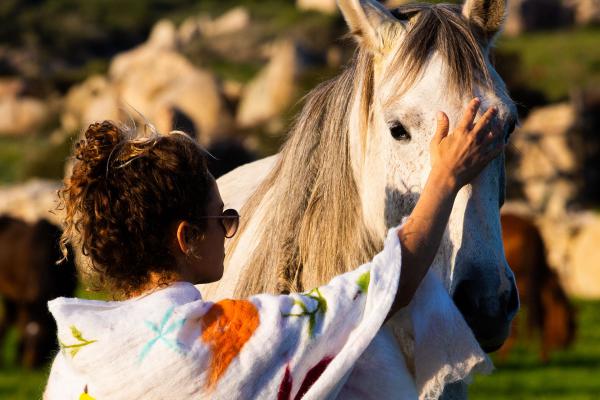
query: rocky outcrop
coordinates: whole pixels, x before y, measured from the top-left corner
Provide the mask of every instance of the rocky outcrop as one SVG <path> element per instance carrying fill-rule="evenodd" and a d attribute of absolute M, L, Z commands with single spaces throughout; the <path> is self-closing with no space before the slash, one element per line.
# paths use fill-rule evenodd
<path fill-rule="evenodd" d="M 164 50 L 159 52 L 142 53 L 140 58 L 131 60 L 129 73 L 119 76 L 111 73 L 111 77 L 120 96 L 125 103 L 130 105 L 156 125 L 161 132 L 169 132 L 172 128 L 170 121 L 158 118 L 164 114 L 164 110 L 176 107 L 183 111 L 193 122 L 202 142 L 207 143 L 217 134 L 228 125 L 230 119 L 225 108 L 218 82 L 212 74 L 196 68 L 184 57 L 175 51 Z M 148 58 L 148 62 L 143 61 Z"/>
<path fill-rule="evenodd" d="M 0 186 L 0 215 L 6 214 L 23 219 L 29 222 L 36 222 L 44 217 L 56 225 L 61 225 L 61 211 L 57 209 L 57 191 L 62 185 L 60 181 L 37 180 L 34 180 L 21 184 L 6 186 Z"/>
<path fill-rule="evenodd" d="M 131 50 L 119 54 L 114 57 L 110 65 L 109 71 L 109 75 L 112 80 L 118 82 L 131 74 L 132 69 L 139 69 L 156 60 L 156 55 L 162 52 L 173 52 L 177 50 L 178 44 L 175 26 L 171 21 L 166 20 L 162 20 L 155 25 L 147 41 L 141 45 Z"/>
<path fill-rule="evenodd" d="M 290 105 L 293 100 L 296 86 L 295 80 L 300 68 L 300 61 L 295 44 L 289 41 L 285 41 L 274 44 L 271 50 L 271 58 L 267 66 L 244 88 L 236 118 L 239 127 L 250 127 L 266 122 L 277 116 Z"/>
<path fill-rule="evenodd" d="M 0 98 L 0 135 L 24 135 L 37 133 L 40 128 L 50 120 L 51 114 L 49 107 L 44 101 L 29 97 L 7 97 Z"/>
<path fill-rule="evenodd" d="M 94 122 L 108 119 L 109 120 L 119 121 L 125 118 L 123 105 L 119 103 L 119 95 L 105 76 L 96 75 L 89 78 L 82 83 L 71 88 L 65 98 L 63 112 L 61 116 L 61 126 L 67 132 L 74 132 Z"/>
<path fill-rule="evenodd" d="M 24 88 L 25 84 L 21 79 L 15 78 L 4 78 L 0 80 L 0 98 L 11 97 L 15 97 L 19 96 L 22 92 Z"/>
<path fill-rule="evenodd" d="M 317 11 L 329 14 L 334 14 L 337 10 L 336 0 L 297 0 L 296 5 L 299 9 L 309 11 Z"/>
<path fill-rule="evenodd" d="M 201 37 L 211 38 L 238 32 L 248 27 L 250 24 L 251 19 L 249 11 L 244 7 L 239 6 L 231 9 L 220 16 L 214 19 L 207 15 L 195 16 L 188 17 L 181 25 L 178 30 L 177 35 L 180 43 L 184 46 Z"/>
<path fill-rule="evenodd" d="M 595 212 L 588 211 L 570 212 L 558 217 L 537 214 L 526 202 L 507 201 L 500 212 L 527 217 L 534 221 L 543 238 L 548 264 L 553 270 L 557 272 L 569 295 L 580 298 L 600 298 L 600 247 L 598 243 L 600 239 L 600 215 Z"/>
<path fill-rule="evenodd" d="M 515 207 L 515 202 L 509 202 L 505 205 L 506 211 L 525 213 L 535 220 L 543 236 L 550 266 L 558 272 L 570 294 L 579 297 L 600 297 L 600 282 L 598 278 L 600 263 L 600 214 L 585 209 L 597 203 L 600 198 L 600 177 L 598 173 L 600 145 L 598 138 L 598 108 L 600 104 L 600 95 L 596 90 L 590 89 L 572 93 L 572 101 L 533 109 L 515 133 L 509 148 L 509 162 L 507 170 L 510 185 L 520 187 L 524 202 Z"/>
<path fill-rule="evenodd" d="M 199 19 L 199 30 L 202 35 L 206 37 L 214 37 L 241 31 L 249 26 L 250 22 L 250 14 L 246 8 L 239 6 L 231 9 L 215 19 L 211 19 L 207 17 Z"/>
<path fill-rule="evenodd" d="M 562 103 L 533 110 L 514 135 L 511 142 L 516 149 L 517 161 L 510 170 L 514 179 L 520 183 L 523 193 L 531 206 L 539 213 L 556 216 L 563 215 L 569 204 L 577 197 L 580 184 L 576 178 L 580 169 L 580 165 L 574 148 L 572 131 L 577 121 L 577 114 L 573 105 L 569 103 Z"/>
<path fill-rule="evenodd" d="M 600 23 L 600 0 L 513 0 L 509 2 L 509 8 L 507 20 L 504 29 L 505 34 L 511 36 L 515 36 L 525 32 L 553 29 L 575 25 L 591 25 Z"/>
<path fill-rule="evenodd" d="M 565 0 L 566 4 L 574 9 L 575 17 L 575 21 L 577 25 L 596 25 L 600 24 L 600 0 Z"/>
<path fill-rule="evenodd" d="M 198 140 L 205 145 L 209 143 L 217 136 L 230 128 L 232 121 L 230 114 L 225 108 L 220 86 L 212 74 L 194 68 L 186 74 L 178 75 L 163 91 L 158 93 L 155 97 L 149 99 L 154 100 L 154 107 L 151 113 L 155 118 L 157 128 L 164 133 L 176 128 L 176 121 L 164 120 L 158 117 L 163 114 L 164 110 L 176 108 L 187 116 L 193 122 Z"/>
<path fill-rule="evenodd" d="M 178 52 L 178 40 L 174 25 L 168 21 L 161 21 L 154 28 L 147 42 L 136 48 L 116 56 L 110 66 L 108 77 L 94 76 L 74 88 L 68 93 L 63 114 L 61 118 L 63 128 L 68 131 L 82 129 L 92 122 L 104 119 L 112 119 L 120 121 L 133 119 L 140 123 L 150 122 L 162 132 L 168 132 L 178 127 L 173 117 L 175 110 L 194 124 L 190 129 L 197 133 L 199 141 L 206 145 L 218 134 L 230 128 L 232 117 L 226 107 L 219 82 L 213 74 L 195 67 L 191 62 Z"/>
<path fill-rule="evenodd" d="M 574 9 L 562 0 L 513 0 L 509 2 L 508 18 L 504 27 L 504 34 L 511 36 L 515 36 L 524 32 L 528 32 L 545 29 L 552 29 L 572 25 L 574 21 Z"/>
<path fill-rule="evenodd" d="M 48 123 L 54 114 L 52 108 L 48 103 L 36 98 L 21 95 L 25 85 L 23 81 L 17 78 L 0 79 L 0 135 L 19 135 L 36 134 L 41 127 Z"/>
<path fill-rule="evenodd" d="M 579 297 L 588 298 L 600 298 L 600 216 L 596 214 L 586 224 L 581 227 L 578 235 L 574 238 L 571 250 L 571 259 L 569 271 L 566 275 L 566 281 L 569 291 Z"/>

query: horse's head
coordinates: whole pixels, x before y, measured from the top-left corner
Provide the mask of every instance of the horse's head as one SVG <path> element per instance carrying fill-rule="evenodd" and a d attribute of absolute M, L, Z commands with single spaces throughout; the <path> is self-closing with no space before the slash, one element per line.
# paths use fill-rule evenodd
<path fill-rule="evenodd" d="M 338 0 L 339 6 L 353 34 L 359 42 L 359 54 L 368 54 L 372 72 L 361 77 L 368 97 L 356 96 L 349 126 L 351 156 L 366 222 L 373 232 L 385 232 L 385 228 L 395 225 L 411 211 L 430 171 L 429 144 L 435 130 L 436 112 L 441 109 L 448 115 L 452 124 L 457 122 L 470 98 L 478 95 L 482 101 L 481 113 L 491 106 L 498 107 L 497 119 L 504 129 L 507 141 L 517 119 L 515 107 L 507 94 L 504 83 L 491 65 L 488 55 L 489 49 L 504 20 L 505 0 L 469 0 L 462 6 L 422 4 L 402 7 L 389 12 L 374 0 Z M 485 351 L 495 351 L 507 337 L 510 323 L 518 308 L 518 298 L 513 275 L 504 257 L 499 216 L 499 209 L 504 200 L 504 159 L 499 156 L 474 181 L 459 192 L 450 218 L 448 230 L 432 268 L 440 274 L 455 302 Z"/>

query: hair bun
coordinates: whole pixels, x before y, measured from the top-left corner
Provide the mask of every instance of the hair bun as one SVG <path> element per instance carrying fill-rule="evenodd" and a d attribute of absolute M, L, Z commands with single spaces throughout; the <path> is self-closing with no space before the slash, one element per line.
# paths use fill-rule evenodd
<path fill-rule="evenodd" d="M 115 148 L 124 138 L 124 134 L 118 126 L 108 120 L 103 122 L 90 124 L 85 133 L 85 138 L 76 143 L 75 156 L 83 165 L 89 177 L 95 176 L 99 174 L 104 174 L 111 154 Z"/>

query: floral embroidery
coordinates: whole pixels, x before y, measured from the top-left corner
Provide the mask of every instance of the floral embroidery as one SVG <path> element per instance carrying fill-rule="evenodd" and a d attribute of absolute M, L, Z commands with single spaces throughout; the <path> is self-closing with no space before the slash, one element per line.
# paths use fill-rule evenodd
<path fill-rule="evenodd" d="M 213 387 L 225 372 L 230 364 L 253 334 L 260 323 L 258 309 L 248 300 L 231 300 L 227 299 L 215 303 L 201 319 L 202 329 L 201 340 L 210 347 L 212 354 L 207 381 L 208 388 Z"/>
<path fill-rule="evenodd" d="M 293 379 L 291 374 L 289 365 L 287 365 L 284 374 L 282 381 L 278 390 L 278 400 L 288 400 L 290 399 L 293 383 Z"/>
<path fill-rule="evenodd" d="M 85 339 L 80 331 L 74 326 L 74 325 L 70 326 L 72 336 L 76 339 L 79 343 L 69 345 L 65 344 L 59 340 L 60 347 L 64 351 L 68 349 L 68 351 L 72 358 L 85 346 L 86 346 L 98 341 L 96 340 L 89 340 Z"/>
<path fill-rule="evenodd" d="M 306 375 L 298 392 L 295 397 L 295 400 L 301 399 L 318 379 L 325 370 L 329 364 L 334 358 L 330 356 L 326 356 L 313 367 L 308 371 Z"/>
<path fill-rule="evenodd" d="M 175 331 L 183 326 L 185 322 L 185 319 L 178 320 L 167 326 L 167 324 L 171 317 L 174 311 L 174 307 L 170 307 L 163 317 L 159 326 L 154 323 L 149 321 L 145 321 L 147 327 L 157 335 L 144 346 L 139 355 L 139 361 L 141 362 L 147 355 L 151 349 L 159 340 L 167 346 L 177 352 L 182 352 L 180 343 L 175 339 L 165 337 L 169 334 Z"/>
<path fill-rule="evenodd" d="M 287 317 L 301 317 L 308 316 L 309 320 L 308 330 L 310 338 L 314 336 L 314 331 L 316 323 L 316 316 L 320 314 L 323 315 L 327 310 L 327 302 L 320 292 L 319 288 L 315 288 L 309 292 L 302 295 L 315 301 L 316 305 L 313 310 L 309 310 L 307 305 L 300 300 L 296 299 L 294 300 L 294 304 L 298 306 L 302 309 L 302 313 L 294 313 L 282 314 L 282 316 Z"/>
<path fill-rule="evenodd" d="M 322 374 L 333 359 L 333 356 L 326 356 L 307 372 L 305 377 L 294 399 L 295 400 L 299 400 L 303 397 Z M 289 365 L 287 365 L 282 382 L 278 391 L 278 400 L 289 400 L 291 396 L 293 383 L 293 379 L 291 374 Z"/>

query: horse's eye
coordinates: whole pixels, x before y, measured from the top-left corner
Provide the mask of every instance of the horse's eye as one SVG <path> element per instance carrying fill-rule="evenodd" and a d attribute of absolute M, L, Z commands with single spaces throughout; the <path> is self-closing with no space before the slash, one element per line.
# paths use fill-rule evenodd
<path fill-rule="evenodd" d="M 409 141 L 411 138 L 410 134 L 404 126 L 398 121 L 395 121 L 390 124 L 390 132 L 393 138 L 400 141 Z"/>

